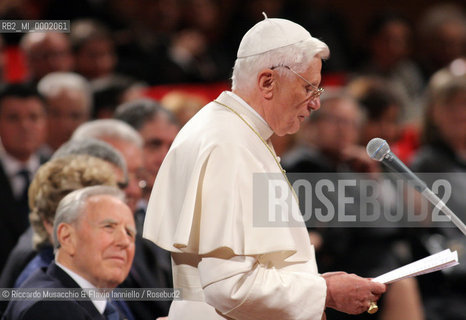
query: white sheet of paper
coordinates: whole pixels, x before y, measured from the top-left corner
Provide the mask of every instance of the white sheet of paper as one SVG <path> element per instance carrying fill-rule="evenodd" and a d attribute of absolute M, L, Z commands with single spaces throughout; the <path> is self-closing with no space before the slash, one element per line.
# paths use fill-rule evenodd
<path fill-rule="evenodd" d="M 450 248 L 442 251 L 396 269 L 372 279 L 374 281 L 382 283 L 387 284 L 400 280 L 407 278 L 429 273 L 437 271 L 454 266 L 459 264 L 458 259 L 457 251 L 451 252 Z"/>

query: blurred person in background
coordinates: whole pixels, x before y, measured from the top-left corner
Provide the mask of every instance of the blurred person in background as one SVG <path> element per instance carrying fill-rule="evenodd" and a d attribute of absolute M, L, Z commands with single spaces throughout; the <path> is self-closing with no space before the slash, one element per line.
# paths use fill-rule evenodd
<path fill-rule="evenodd" d="M 400 136 L 402 126 L 401 121 L 401 117 L 403 109 L 402 99 L 395 89 L 392 87 L 391 82 L 387 81 L 383 78 L 376 76 L 363 76 L 353 79 L 347 86 L 348 92 L 358 101 L 364 112 L 365 116 L 365 120 L 360 132 L 360 144 L 364 146 L 374 137 L 379 137 L 385 140 L 391 145 L 397 142 Z"/>
<path fill-rule="evenodd" d="M 73 70 L 74 66 L 74 62 L 71 50 L 69 37 L 65 33 L 49 32 L 44 33 L 27 33 L 21 38 L 20 47 L 25 57 L 29 79 L 32 83 L 36 83 L 42 78 L 49 73 L 58 71 L 69 72 Z"/>
<path fill-rule="evenodd" d="M 405 163 L 410 163 L 413 156 L 419 147 L 421 119 L 409 123 L 403 122 L 403 115 L 406 110 L 401 94 L 392 84 L 384 79 L 377 76 L 361 76 L 353 79 L 347 86 L 348 90 L 359 102 L 366 114 L 366 121 L 361 131 L 360 144 L 364 146 L 373 138 L 378 137 L 387 141 L 390 145 L 393 152 Z"/>
<path fill-rule="evenodd" d="M 362 74 L 381 77 L 385 79 L 393 89 L 397 91 L 399 96 L 400 101 L 406 108 L 403 113 L 402 116 L 405 121 L 412 121 L 418 119 L 422 114 L 421 106 L 419 101 L 424 90 L 424 84 L 421 73 L 417 65 L 412 59 L 412 35 L 413 31 L 409 20 L 399 13 L 387 11 L 383 11 L 374 15 L 367 28 L 367 56 L 358 72 Z"/>
<path fill-rule="evenodd" d="M 46 145 L 42 147 L 41 151 L 50 156 L 56 150 L 64 143 L 70 139 L 73 132 L 79 125 L 89 120 L 92 113 L 92 99 L 91 90 L 86 79 L 76 73 L 64 72 L 51 72 L 39 81 L 38 86 L 38 91 L 45 97 L 47 104 L 47 136 Z"/>
<path fill-rule="evenodd" d="M 76 129 L 72 136 L 72 140 L 78 139 L 82 140 L 91 138 L 103 141 L 109 144 L 120 152 L 123 156 L 127 165 L 128 179 L 127 185 L 124 189 L 127 197 L 126 201 L 133 212 L 136 210 L 138 201 L 142 198 L 142 193 L 139 183 L 146 180 L 147 175 L 143 163 L 143 140 L 139 133 L 130 126 L 122 121 L 114 119 L 102 119 L 100 120 L 95 120 L 84 123 Z"/>
<path fill-rule="evenodd" d="M 83 76 L 90 81 L 96 79 L 110 76 L 114 74 L 116 63 L 117 65 L 117 56 L 115 50 L 114 43 L 109 30 L 103 24 L 96 20 L 87 19 L 73 21 L 71 28 L 70 40 L 75 62 L 75 71 Z"/>
<path fill-rule="evenodd" d="M 92 114 L 92 118 L 111 118 L 113 114 L 115 107 L 125 101 L 141 96 L 140 90 L 146 85 L 125 75 L 116 72 L 116 68 L 118 61 L 118 56 L 116 52 L 115 45 L 111 32 L 106 26 L 97 20 L 89 19 L 74 20 L 71 26 L 70 40 L 75 62 L 75 71 L 83 76 L 89 81 L 93 98 L 94 109 Z M 146 64 L 145 60 L 141 60 L 137 61 L 141 64 Z"/>
<path fill-rule="evenodd" d="M 420 177 L 430 186 L 439 179 L 449 182 L 450 190 L 434 190 L 439 196 L 443 196 L 448 206 L 462 221 L 466 221 L 464 191 L 466 187 L 466 59 L 459 59 L 453 61 L 449 66 L 438 71 L 432 76 L 428 87 L 425 120 L 422 135 L 422 145 L 411 164 L 411 170 L 420 173 L 428 173 Z M 448 272 L 438 272 L 419 278 L 428 320 L 451 320 L 463 318 L 466 313 L 465 299 L 466 269 L 462 264 Z M 466 259 L 466 245 L 463 234 L 449 221 L 444 224 L 434 224 L 427 228 L 416 230 L 416 235 L 412 234 L 412 241 L 416 256 L 420 257 L 437 252 L 444 248 L 451 248 L 457 250 L 460 262 Z"/>
<path fill-rule="evenodd" d="M 9 253 L 20 236 L 29 226 L 28 216 L 29 210 L 27 200 L 27 190 L 34 173 L 45 160 L 39 153 L 40 146 L 45 142 L 46 128 L 46 109 L 44 100 L 34 87 L 22 84 L 9 84 L 0 89 L 0 137 L 1 141 L 0 152 L 0 202 L 2 206 L 0 213 L 0 235 L 1 239 L 0 270 L 3 268 Z"/>
<path fill-rule="evenodd" d="M 144 141 L 144 166 L 149 174 L 143 196 L 147 201 L 158 171 L 169 149 L 179 130 L 179 126 L 173 114 L 157 102 L 149 99 L 140 99 L 125 103 L 117 107 L 114 117 L 130 125 L 139 132 Z"/>
<path fill-rule="evenodd" d="M 352 157 L 355 156 L 354 160 L 361 160 L 360 164 L 365 163 L 366 171 L 373 171 L 377 169 L 377 165 L 370 161 L 365 152 L 364 148 L 357 145 L 360 130 L 364 124 L 365 117 L 357 101 L 346 93 L 337 89 L 335 92 L 330 91 L 323 96 L 321 103 L 323 107 L 312 115 L 304 125 L 298 134 L 300 141 L 300 146 L 283 156 L 283 164 L 289 170 L 296 172 L 332 172 L 341 166 L 345 166 L 350 169 Z M 310 161 L 308 166 L 307 159 Z"/>
<path fill-rule="evenodd" d="M 125 102 L 144 97 L 144 91 L 147 86 L 145 83 L 139 82 L 129 78 L 123 77 L 108 77 L 95 80 L 90 83 L 93 97 L 93 110 L 92 119 L 100 119 L 113 118 L 114 113 L 117 106 Z"/>
<path fill-rule="evenodd" d="M 425 84 L 428 82 L 433 73 L 440 69 L 445 67 L 455 59 L 466 56 L 466 16 L 464 11 L 464 7 L 450 3 L 440 3 L 427 8 L 423 13 L 418 24 L 419 44 L 419 62 L 423 75 Z"/>

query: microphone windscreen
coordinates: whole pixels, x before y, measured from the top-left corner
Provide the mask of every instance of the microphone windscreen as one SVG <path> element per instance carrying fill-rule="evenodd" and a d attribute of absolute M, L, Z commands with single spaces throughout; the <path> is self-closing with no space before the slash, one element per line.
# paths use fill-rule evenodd
<path fill-rule="evenodd" d="M 385 155 L 390 152 L 390 148 L 387 142 L 384 140 L 380 138 L 374 138 L 368 142 L 366 149 L 367 153 L 369 156 L 371 158 L 378 161 L 382 161 Z"/>

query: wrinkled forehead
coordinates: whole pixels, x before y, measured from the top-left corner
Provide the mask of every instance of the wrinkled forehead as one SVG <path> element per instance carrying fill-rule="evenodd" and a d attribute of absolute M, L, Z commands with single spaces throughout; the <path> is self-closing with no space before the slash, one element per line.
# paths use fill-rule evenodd
<path fill-rule="evenodd" d="M 123 221 L 124 220 L 132 220 L 132 215 L 131 211 L 127 205 L 121 200 L 113 196 L 107 195 L 96 195 L 90 197 L 86 200 L 82 209 L 81 216 L 85 218 L 87 221 L 95 223 L 103 219 L 114 219 Z"/>

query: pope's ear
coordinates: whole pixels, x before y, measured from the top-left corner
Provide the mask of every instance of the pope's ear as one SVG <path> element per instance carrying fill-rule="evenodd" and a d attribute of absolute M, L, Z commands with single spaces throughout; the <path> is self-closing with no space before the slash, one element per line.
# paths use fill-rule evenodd
<path fill-rule="evenodd" d="M 257 78 L 258 84 L 259 89 L 265 99 L 271 99 L 273 95 L 273 89 L 275 85 L 275 79 L 273 70 L 269 69 L 264 69 L 259 73 Z"/>

